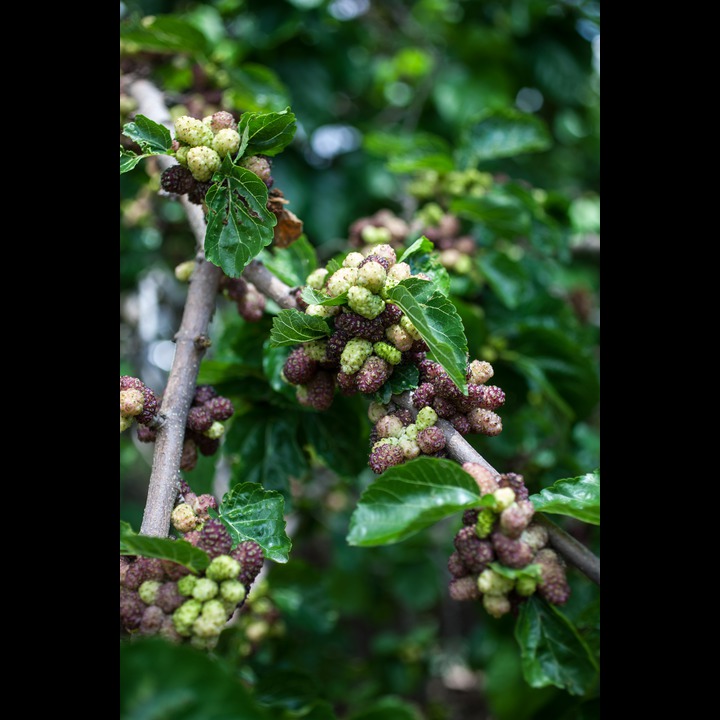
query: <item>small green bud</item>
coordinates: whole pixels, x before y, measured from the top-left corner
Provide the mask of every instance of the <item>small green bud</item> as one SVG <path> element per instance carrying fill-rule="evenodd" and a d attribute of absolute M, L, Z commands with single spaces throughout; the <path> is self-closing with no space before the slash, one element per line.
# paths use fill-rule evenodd
<path fill-rule="evenodd" d="M 325 282 L 328 272 L 325 268 L 318 268 L 309 274 L 306 279 L 306 285 L 318 291 L 322 288 Z"/>
<path fill-rule="evenodd" d="M 518 594 L 525 597 L 532 595 L 536 590 L 537 586 L 537 582 L 534 578 L 525 575 L 517 579 L 515 589 Z"/>
<path fill-rule="evenodd" d="M 343 261 L 343 267 L 350 268 L 356 268 L 364 260 L 364 256 L 358 252 L 350 252 Z"/>
<path fill-rule="evenodd" d="M 230 579 L 222 582 L 220 586 L 220 595 L 222 599 L 234 605 L 238 604 L 245 598 L 246 592 L 245 586 L 239 581 L 234 579 Z"/>
<path fill-rule="evenodd" d="M 201 614 L 194 622 L 192 626 L 192 631 L 194 636 L 205 639 L 213 638 L 219 636 L 223 628 L 224 622 L 220 624 L 213 618 L 208 618 Z"/>
<path fill-rule="evenodd" d="M 191 260 L 179 264 L 175 268 L 174 272 L 176 277 L 178 281 L 183 282 L 188 282 L 190 279 L 197 263 L 193 260 Z"/>
<path fill-rule="evenodd" d="M 479 538 L 483 539 L 489 536 L 496 521 L 496 513 L 490 508 L 483 508 L 478 515 L 478 519 L 476 523 L 476 533 Z"/>
<path fill-rule="evenodd" d="M 206 570 L 206 577 L 214 581 L 221 582 L 225 580 L 236 579 L 241 571 L 240 563 L 232 557 L 228 555 L 219 555 L 212 559 Z"/>
<path fill-rule="evenodd" d="M 157 593 L 162 583 L 156 581 L 148 580 L 141 584 L 138 589 L 138 594 L 143 602 L 148 605 L 153 605 L 157 597 Z"/>
<path fill-rule="evenodd" d="M 515 494 L 514 489 L 507 487 L 496 489 L 493 494 L 497 502 L 496 511 L 501 512 L 512 505 L 515 500 Z"/>
<path fill-rule="evenodd" d="M 418 431 L 423 430 L 435 425 L 438 418 L 437 414 L 433 408 L 429 406 L 426 406 L 419 411 L 416 417 L 416 424 Z"/>
<path fill-rule="evenodd" d="M 206 577 L 204 578 L 199 578 L 196 583 L 193 589 L 192 594 L 195 599 L 203 602 L 213 598 L 217 595 L 219 588 L 218 583 Z"/>
<path fill-rule="evenodd" d="M 179 594 L 183 596 L 191 596 L 196 583 L 198 579 L 197 576 L 191 574 L 181 577 L 177 582 L 177 586 Z"/>
<path fill-rule="evenodd" d="M 373 349 L 376 355 L 382 358 L 392 365 L 396 365 L 400 363 L 402 359 L 402 355 L 399 349 L 387 343 L 380 341 L 382 342 L 377 342 L 373 345 Z"/>
<path fill-rule="evenodd" d="M 210 428 L 202 433 L 204 435 L 209 438 L 214 439 L 218 439 L 224 435 L 225 431 L 225 427 L 223 423 L 219 421 L 214 421 Z"/>

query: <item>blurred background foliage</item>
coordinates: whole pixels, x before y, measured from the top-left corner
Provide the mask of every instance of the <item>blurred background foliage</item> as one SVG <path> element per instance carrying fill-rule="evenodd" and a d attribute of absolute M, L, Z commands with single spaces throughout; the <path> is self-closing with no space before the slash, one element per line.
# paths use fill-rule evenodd
<path fill-rule="evenodd" d="M 295 140 L 273 163 L 273 179 L 304 223 L 304 237 L 287 250 L 265 250 L 262 259 L 289 285 L 301 284 L 309 271 L 349 248 L 350 228 L 355 221 L 385 208 L 408 222 L 407 245 L 444 215 L 453 215 L 471 246 L 465 265 L 445 264 L 452 297 L 464 321 L 471 356 L 493 362 L 496 383 L 506 391 L 502 435 L 467 439 L 499 470 L 523 473 L 531 492 L 599 467 L 599 3 L 580 0 L 419 0 L 217 0 L 205 3 L 145 0 L 121 2 L 121 125 L 131 119 L 135 103 L 123 90 L 123 77 L 146 76 L 165 91 L 172 113 L 202 116 L 221 108 L 235 113 L 292 109 L 299 121 Z M 243 678 L 272 717 L 448 720 L 491 717 L 503 720 L 598 717 L 597 699 L 573 697 L 555 688 L 531 689 L 523 679 L 511 619 L 493 620 L 477 605 L 449 601 L 447 563 L 459 517 L 398 545 L 372 549 L 349 548 L 344 540 L 356 499 L 374 477 L 367 467 L 367 401 L 340 397 L 324 415 L 302 409 L 278 377 L 286 351 L 267 347 L 273 303 L 259 323 L 245 323 L 232 303 L 220 297 L 200 378 L 233 399 L 237 409 L 219 456 L 203 458 L 186 478 L 196 492 L 219 491 L 239 481 L 255 480 L 286 495 L 293 548 L 289 565 L 273 565 L 238 627 L 225 633 L 212 661 L 224 668 L 215 684 Z M 194 242 L 179 202 L 158 194 L 160 175 L 151 159 L 120 178 L 121 264 L 120 370 L 163 392 L 186 291 L 173 275 L 174 266 L 193 257 Z M 121 518 L 140 528 L 153 447 L 136 442 L 133 429 L 121 436 Z M 207 659 L 190 652 L 175 656 L 150 642 L 133 644 L 124 664 L 125 714 L 131 718 L 141 670 L 163 662 L 195 664 L 202 675 Z M 572 570 L 573 597 L 565 610 L 594 648 L 598 638 L 598 589 Z M 216 706 L 197 688 L 204 718 L 220 715 L 233 692 L 216 693 Z M 597 552 L 597 528 L 569 522 L 563 525 Z M 168 710 L 158 695 L 156 716 Z"/>

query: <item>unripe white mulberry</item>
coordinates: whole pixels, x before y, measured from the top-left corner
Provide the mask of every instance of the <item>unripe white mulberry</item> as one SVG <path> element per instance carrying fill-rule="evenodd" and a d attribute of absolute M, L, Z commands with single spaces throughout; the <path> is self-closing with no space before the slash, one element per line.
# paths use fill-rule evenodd
<path fill-rule="evenodd" d="M 369 289 L 356 285 L 349 287 L 348 294 L 348 304 L 353 311 L 366 318 L 373 319 L 379 315 L 385 308 L 385 301 L 380 297 L 371 292 Z"/>
<path fill-rule="evenodd" d="M 350 252 L 343 261 L 343 267 L 350 268 L 357 268 L 360 263 L 364 261 L 364 256 L 358 252 Z"/>
<path fill-rule="evenodd" d="M 200 146 L 191 148 L 188 152 L 187 157 L 188 168 L 196 180 L 202 182 L 211 180 L 212 176 L 220 167 L 221 163 L 221 159 L 217 152 L 209 147 Z"/>
<path fill-rule="evenodd" d="M 326 287 L 326 294 L 332 297 L 337 297 L 345 292 L 356 283 L 358 276 L 358 271 L 356 268 L 344 267 L 339 269 L 327 280 Z"/>
<path fill-rule="evenodd" d="M 356 284 L 369 290 L 374 293 L 378 293 L 385 284 L 386 272 L 383 266 L 377 262 L 372 261 L 365 264 L 357 270 L 357 279 Z"/>
<path fill-rule="evenodd" d="M 192 147 L 203 146 L 210 146 L 213 140 L 213 131 L 199 119 L 185 115 L 176 119 L 174 124 L 176 139 Z"/>
<path fill-rule="evenodd" d="M 350 375 L 359 371 L 365 361 L 371 354 L 373 350 L 373 346 L 370 341 L 359 338 L 352 338 L 346 345 L 341 355 L 340 361 L 342 372 Z"/>
<path fill-rule="evenodd" d="M 309 274 L 306 279 L 306 285 L 316 290 L 320 290 L 325 282 L 329 272 L 324 268 L 318 268 Z"/>
<path fill-rule="evenodd" d="M 226 128 L 218 131 L 212 142 L 212 147 L 222 159 L 228 154 L 233 155 L 238 151 L 240 144 L 240 135 L 234 130 Z"/>

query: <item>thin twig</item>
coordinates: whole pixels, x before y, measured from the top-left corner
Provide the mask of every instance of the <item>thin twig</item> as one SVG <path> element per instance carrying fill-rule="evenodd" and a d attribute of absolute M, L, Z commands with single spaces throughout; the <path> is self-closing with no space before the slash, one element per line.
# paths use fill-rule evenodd
<path fill-rule="evenodd" d="M 207 339 L 208 327 L 215 309 L 221 271 L 219 267 L 205 261 L 203 250 L 206 225 L 202 209 L 182 196 L 181 200 L 197 243 L 196 267 L 192 275 L 180 327 L 175 337 L 177 347 L 159 413 L 165 416 L 165 423 L 158 429 L 146 504 L 140 534 L 165 537 L 169 531 L 171 514 L 178 488 L 179 472 L 187 417 L 194 394 L 200 362 L 208 345 Z M 137 80 L 129 84 L 128 91 L 138 102 L 138 112 L 171 129 L 172 123 L 161 92 L 147 80 Z M 175 163 L 168 156 L 157 156 L 158 165 L 163 169 Z"/>
<path fill-rule="evenodd" d="M 292 289 L 274 275 L 259 261 L 253 260 L 248 264 L 242 275 L 250 282 L 264 295 L 273 300 L 281 307 L 286 309 L 297 308 L 297 302 Z"/>

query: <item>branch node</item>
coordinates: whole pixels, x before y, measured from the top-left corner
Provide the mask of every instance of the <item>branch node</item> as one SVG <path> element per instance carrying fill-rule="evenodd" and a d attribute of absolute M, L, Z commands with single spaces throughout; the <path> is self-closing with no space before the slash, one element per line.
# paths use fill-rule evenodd
<path fill-rule="evenodd" d="M 200 334 L 194 338 L 194 344 L 197 350 L 201 351 L 207 349 L 212 345 L 212 341 L 208 336 L 204 334 Z"/>

